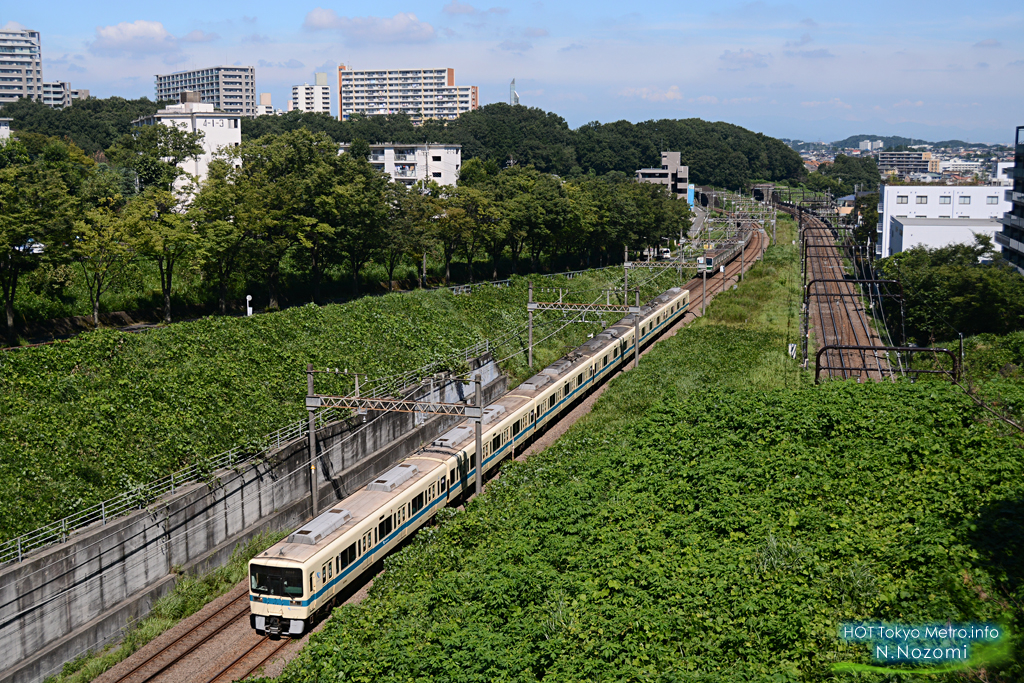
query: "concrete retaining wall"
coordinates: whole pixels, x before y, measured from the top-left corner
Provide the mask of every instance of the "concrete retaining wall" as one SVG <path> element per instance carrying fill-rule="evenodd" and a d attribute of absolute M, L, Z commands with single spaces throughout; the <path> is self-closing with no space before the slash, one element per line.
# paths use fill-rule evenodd
<path fill-rule="evenodd" d="M 208 569 L 226 562 L 234 547 L 263 531 L 298 528 L 310 515 L 307 439 L 298 439 L 271 453 L 263 462 L 217 472 L 212 483 L 189 485 L 133 514 L 78 532 L 66 543 L 38 551 L 20 563 L 0 569 L 0 648 L 6 668 L 0 672 L 0 683 L 37 683 L 83 652 L 95 650 L 120 639 L 126 626 L 146 615 L 158 598 L 172 590 L 178 572 Z M 320 510 L 351 493 L 422 445 L 460 422 L 460 417 L 435 417 L 419 424 L 416 415 L 404 413 L 371 414 L 325 425 L 317 434 L 321 465 L 318 469 Z M 486 403 L 505 393 L 508 384 L 489 355 L 471 365 L 482 373 Z M 435 390 L 432 399 L 447 402 L 463 400 L 471 391 L 468 384 L 450 383 Z"/>

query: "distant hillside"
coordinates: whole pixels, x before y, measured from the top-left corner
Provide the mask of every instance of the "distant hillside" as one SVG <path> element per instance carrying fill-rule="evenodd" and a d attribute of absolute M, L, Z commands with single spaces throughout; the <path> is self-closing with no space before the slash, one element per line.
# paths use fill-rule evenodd
<path fill-rule="evenodd" d="M 937 148 L 982 148 L 991 146 L 986 143 L 972 143 L 960 140 L 949 140 L 937 142 L 899 136 L 886 136 L 862 134 L 851 136 L 842 140 L 831 142 L 832 146 L 838 148 L 857 148 L 862 140 L 882 140 L 885 148 L 900 146 L 920 145 L 927 144 Z"/>

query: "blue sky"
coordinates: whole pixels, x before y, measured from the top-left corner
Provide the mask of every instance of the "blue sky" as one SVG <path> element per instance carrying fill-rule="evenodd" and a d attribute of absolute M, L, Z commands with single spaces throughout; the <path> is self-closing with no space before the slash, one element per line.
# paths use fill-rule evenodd
<path fill-rule="evenodd" d="M 354 1 L 343 4 L 179 0 L 173 3 L 145 3 L 110 0 L 100 3 L 60 1 L 10 4 L 0 11 L 0 25 L 13 21 L 43 33 L 44 78 L 66 80 L 99 96 L 154 97 L 154 74 L 217 64 L 255 64 L 258 91 L 272 93 L 275 106 L 284 108 L 292 84 L 312 82 L 315 71 L 328 71 L 333 84 L 339 62 L 356 68 L 453 67 L 457 84 L 479 85 L 482 103 L 507 101 L 509 80 L 515 78 L 522 103 L 557 112 L 574 128 L 587 122 L 692 117 L 727 121 L 775 136 L 829 141 L 860 133 L 1008 143 L 1024 116 L 1024 2 L 1003 0 L 984 2 L 885 2 L 866 0 L 857 3 L 675 2 L 538 1 L 521 3 L 442 0 L 438 2 Z"/>

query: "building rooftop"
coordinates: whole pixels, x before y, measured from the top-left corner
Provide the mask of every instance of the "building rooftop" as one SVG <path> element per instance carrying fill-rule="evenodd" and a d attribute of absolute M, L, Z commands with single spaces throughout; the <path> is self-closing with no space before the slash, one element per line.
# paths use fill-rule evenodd
<path fill-rule="evenodd" d="M 997 218 L 906 218 L 892 217 L 893 221 L 897 222 L 906 227 L 968 227 L 998 229 L 1000 225 Z"/>

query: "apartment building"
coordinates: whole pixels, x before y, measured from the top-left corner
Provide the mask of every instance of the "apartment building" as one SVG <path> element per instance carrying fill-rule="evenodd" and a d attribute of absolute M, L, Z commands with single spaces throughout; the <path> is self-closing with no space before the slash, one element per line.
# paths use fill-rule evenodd
<path fill-rule="evenodd" d="M 217 152 L 226 147 L 236 147 L 241 143 L 240 113 L 229 113 L 215 110 L 215 106 L 211 103 L 201 102 L 199 93 L 183 92 L 179 95 L 180 102 L 157 111 L 154 115 L 132 121 L 134 126 L 155 125 L 175 126 L 189 132 L 200 132 L 204 134 L 202 144 L 204 151 L 198 158 L 187 160 L 180 165 L 183 170 L 201 180 L 206 177 L 210 161 Z"/>
<path fill-rule="evenodd" d="M 328 82 L 328 77 L 326 73 L 315 73 L 315 85 L 304 84 L 292 86 L 291 109 L 311 113 L 331 113 L 332 107 L 331 91 Z"/>
<path fill-rule="evenodd" d="M 693 200 L 693 188 L 688 181 L 688 167 L 681 164 L 681 152 L 661 152 L 661 168 L 646 168 L 638 169 L 635 175 L 637 182 L 657 184 L 665 186 L 672 196 L 685 198 L 692 206 Z"/>
<path fill-rule="evenodd" d="M 339 120 L 348 120 L 353 114 L 370 115 L 404 114 L 410 117 L 415 125 L 427 119 L 455 119 L 461 114 L 479 107 L 478 86 L 456 86 L 453 68 L 382 70 L 354 70 L 343 64 L 339 66 L 338 75 L 339 103 Z"/>
<path fill-rule="evenodd" d="M 43 100 L 43 82 L 40 32 L 28 29 L 0 30 L 0 106 L 23 97 L 39 101 Z"/>
<path fill-rule="evenodd" d="M 935 248 L 955 243 L 972 243 L 976 233 L 994 236 L 999 229 L 998 218 L 1009 209 L 1009 201 L 1003 197 L 1001 187 L 985 186 L 885 185 L 881 191 L 881 203 L 878 208 L 880 218 L 877 227 L 876 257 L 887 257 L 918 245 Z"/>
<path fill-rule="evenodd" d="M 5 141 L 10 137 L 11 133 L 10 124 L 13 119 L 7 118 L 0 118 L 0 141 Z"/>
<path fill-rule="evenodd" d="M 178 101 L 182 92 L 198 92 L 201 98 L 201 102 L 213 105 L 215 109 L 227 113 L 248 116 L 255 116 L 257 112 L 257 103 L 255 83 L 255 66 L 216 66 L 207 68 L 178 72 L 166 75 L 156 75 L 156 100 L 161 101 L 171 100 Z"/>
<path fill-rule="evenodd" d="M 1002 248 L 1002 256 L 1017 268 L 1020 273 L 1024 275 L 1024 126 L 1017 126 L 1016 131 L 1014 167 L 1007 175 L 1012 179 L 1013 184 L 1012 188 L 1000 188 L 1006 200 L 1010 205 L 999 221 L 1002 227 L 1000 232 L 996 234 L 995 240 Z"/>
<path fill-rule="evenodd" d="M 878 167 L 880 172 L 893 174 L 905 177 L 912 173 L 940 173 L 940 160 L 933 157 L 931 152 L 913 151 L 905 152 L 879 152 Z"/>
<path fill-rule="evenodd" d="M 371 153 L 369 160 L 374 167 L 390 175 L 393 181 L 410 186 L 419 181 L 432 181 L 442 185 L 455 185 L 458 179 L 461 166 L 461 145 L 434 144 L 402 145 L 388 143 L 370 145 Z M 343 153 L 348 153 L 349 143 L 341 143 L 340 148 Z"/>

